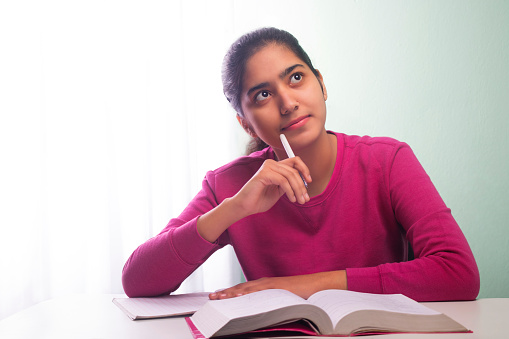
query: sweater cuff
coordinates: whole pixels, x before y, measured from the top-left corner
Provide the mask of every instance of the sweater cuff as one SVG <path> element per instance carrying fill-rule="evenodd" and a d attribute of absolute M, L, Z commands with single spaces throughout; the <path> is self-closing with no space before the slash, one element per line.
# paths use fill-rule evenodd
<path fill-rule="evenodd" d="M 347 286 L 348 290 L 359 292 L 379 294 L 383 294 L 383 288 L 382 284 L 381 275 L 378 267 L 365 267 L 363 268 L 352 268 L 346 269 L 347 275 Z"/>
<path fill-rule="evenodd" d="M 170 244 L 180 259 L 187 264 L 190 265 L 202 264 L 214 251 L 218 249 L 217 240 L 215 243 L 211 243 L 200 236 L 197 229 L 197 222 L 198 216 L 184 225 L 176 228 L 171 233 L 169 238 Z"/>

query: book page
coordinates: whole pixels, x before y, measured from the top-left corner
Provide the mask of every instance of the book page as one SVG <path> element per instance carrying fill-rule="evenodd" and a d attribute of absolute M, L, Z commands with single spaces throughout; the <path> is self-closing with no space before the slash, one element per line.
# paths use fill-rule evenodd
<path fill-rule="evenodd" d="M 207 303 L 191 317 L 191 320 L 198 330 L 206 337 L 210 337 L 215 335 L 222 336 L 247 332 L 269 326 L 286 323 L 287 321 L 303 318 L 300 316 L 295 316 L 295 306 L 302 308 L 304 306 L 310 307 L 329 321 L 325 312 L 316 307 L 311 305 L 304 299 L 288 291 L 279 289 L 268 289 L 229 299 L 217 300 L 212 300 Z M 328 326 L 331 327 L 330 321 Z"/>
<path fill-rule="evenodd" d="M 288 291 L 277 289 L 270 289 L 248 294 L 239 297 L 228 299 L 213 301 L 215 300 L 210 301 L 211 306 L 218 310 L 224 315 L 230 319 L 267 312 L 288 306 L 300 304 L 309 304 L 306 300 Z"/>
<path fill-rule="evenodd" d="M 327 290 L 316 293 L 309 298 L 308 301 L 324 309 L 331 319 L 333 324 L 337 324 L 341 318 L 352 312 L 360 310 L 382 310 L 391 312 L 395 312 L 411 314 L 428 315 L 435 315 L 440 313 L 424 306 L 409 298 L 403 295 L 397 294 L 390 295 L 361 293 L 342 290 Z"/>
<path fill-rule="evenodd" d="M 195 312 L 206 303 L 209 299 L 207 292 L 202 292 L 196 293 L 163 296 L 159 297 L 143 298 L 116 298 L 112 301 L 132 318 L 152 318 L 179 315 L 191 314 Z"/>

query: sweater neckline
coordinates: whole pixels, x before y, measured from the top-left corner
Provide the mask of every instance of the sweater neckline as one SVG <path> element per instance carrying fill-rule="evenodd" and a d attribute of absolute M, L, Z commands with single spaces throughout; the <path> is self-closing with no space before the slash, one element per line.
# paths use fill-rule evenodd
<path fill-rule="evenodd" d="M 297 205 L 303 207 L 312 207 L 321 203 L 328 198 L 338 185 L 343 161 L 344 151 L 344 135 L 342 134 L 327 130 L 327 133 L 335 135 L 337 140 L 337 149 L 336 160 L 331 178 L 324 191 L 320 194 L 311 198 L 308 202 L 302 205 L 295 203 Z M 269 157 L 277 161 L 277 158 L 273 149 L 269 145 Z M 287 196 L 283 194 L 283 197 L 287 202 L 291 203 Z"/>

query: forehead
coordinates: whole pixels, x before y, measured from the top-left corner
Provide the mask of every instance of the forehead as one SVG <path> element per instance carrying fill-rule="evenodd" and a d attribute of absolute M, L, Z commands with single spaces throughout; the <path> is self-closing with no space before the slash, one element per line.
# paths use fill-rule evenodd
<path fill-rule="evenodd" d="M 261 49 L 248 59 L 244 73 L 243 80 L 243 93 L 247 92 L 249 88 L 258 84 L 266 82 L 271 82 L 278 79 L 280 74 L 289 67 L 296 64 L 301 64 L 308 68 L 308 66 L 287 47 L 282 45 L 270 44 Z"/>

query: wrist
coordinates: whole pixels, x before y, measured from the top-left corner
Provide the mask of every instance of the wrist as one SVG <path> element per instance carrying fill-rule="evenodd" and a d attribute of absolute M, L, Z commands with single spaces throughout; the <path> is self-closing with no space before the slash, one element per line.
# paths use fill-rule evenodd
<path fill-rule="evenodd" d="M 339 270 L 337 271 L 323 272 L 317 274 L 320 276 L 318 290 L 333 289 L 347 290 L 347 281 L 346 270 Z"/>
<path fill-rule="evenodd" d="M 224 231 L 231 225 L 244 217 L 244 216 L 237 211 L 234 203 L 231 198 L 227 198 L 213 209 L 199 217 L 197 224 L 197 229 L 200 236 L 211 243 L 215 242 Z"/>
<path fill-rule="evenodd" d="M 344 290 L 348 290 L 347 277 L 346 270 L 340 270 L 342 271 L 338 271 L 337 270 L 338 274 L 337 278 L 338 288 Z"/>
<path fill-rule="evenodd" d="M 238 194 L 237 194 L 232 197 L 228 198 L 227 198 L 221 203 L 224 204 L 231 210 L 234 211 L 235 216 L 237 217 L 237 221 L 256 213 L 248 209 L 243 202 L 243 201 L 242 197 Z"/>

